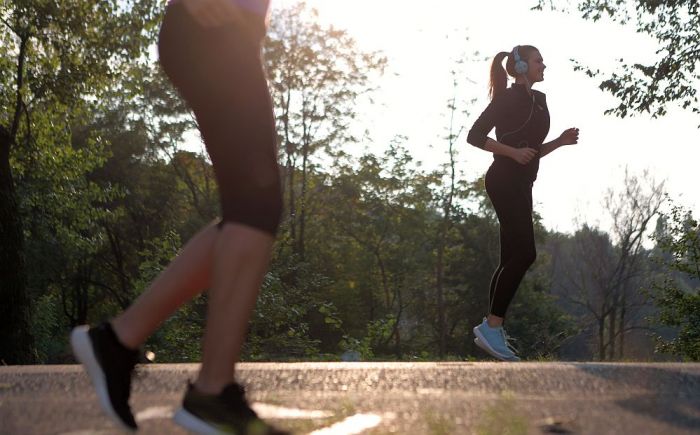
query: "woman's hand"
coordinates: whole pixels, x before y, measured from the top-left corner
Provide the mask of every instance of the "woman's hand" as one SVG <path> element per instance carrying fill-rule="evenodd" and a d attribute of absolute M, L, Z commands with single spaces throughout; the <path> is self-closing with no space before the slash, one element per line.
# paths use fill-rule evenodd
<path fill-rule="evenodd" d="M 579 128 L 569 128 L 560 135 L 558 139 L 559 145 L 570 145 L 578 143 L 579 133 Z"/>
<path fill-rule="evenodd" d="M 231 0 L 178 0 L 184 5 L 190 15 L 203 27 L 215 27 L 239 21 L 242 17 L 240 11 Z"/>
<path fill-rule="evenodd" d="M 513 148 L 511 152 L 509 157 L 522 165 L 524 165 L 528 163 L 534 158 L 537 153 L 536 149 L 528 148 Z"/>

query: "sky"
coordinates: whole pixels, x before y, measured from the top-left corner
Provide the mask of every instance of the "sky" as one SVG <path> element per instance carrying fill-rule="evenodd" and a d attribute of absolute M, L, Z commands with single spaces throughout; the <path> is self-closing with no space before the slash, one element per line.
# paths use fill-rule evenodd
<path fill-rule="evenodd" d="M 656 120 L 644 115 L 622 119 L 603 113 L 605 109 L 618 105 L 618 101 L 598 88 L 600 80 L 573 70 L 572 57 L 588 67 L 606 72 L 616 71 L 617 59 L 624 58 L 626 62 L 652 62 L 657 44 L 652 38 L 610 21 L 588 22 L 574 13 L 530 11 L 536 0 L 499 0 L 479 1 L 451 0 L 306 0 L 307 4 L 318 9 L 321 23 L 344 29 L 354 37 L 362 50 L 382 52 L 388 59 L 388 68 L 373 95 L 374 102 L 358 106 L 357 129 L 369 131 L 369 140 L 357 149 L 358 154 L 365 149 L 380 154 L 397 134 L 408 136 L 405 144 L 415 159 L 423 162 L 423 168 L 430 169 L 448 161 L 447 144 L 444 139 L 447 123 L 446 102 L 454 95 L 450 70 L 460 67 L 457 100 L 477 100 L 465 107 L 469 114 L 460 119 L 465 129 L 459 140 L 458 167 L 466 180 L 472 180 L 484 174 L 492 160 L 491 154 L 466 144 L 466 132 L 489 102 L 487 94 L 489 65 L 494 55 L 500 51 L 510 51 L 514 45 L 533 45 L 539 48 L 547 67 L 544 81 L 534 87 L 546 94 L 552 127 L 546 141 L 554 139 L 568 127 L 580 128 L 580 144 L 561 148 L 543 159 L 533 193 L 535 204 L 547 229 L 571 233 L 584 222 L 608 230 L 609 220 L 601 201 L 606 191 L 621 187 L 625 168 L 635 175 L 646 169 L 658 180 L 665 180 L 667 190 L 677 202 L 700 214 L 700 191 L 697 187 L 697 163 L 700 159 L 700 117 L 671 105 L 665 117 Z M 272 0 L 273 9 L 288 6 L 300 0 Z"/>
<path fill-rule="evenodd" d="M 604 110 L 618 104 L 617 99 L 597 88 L 600 81 L 573 70 L 572 58 L 594 69 L 613 72 L 620 57 L 627 62 L 652 62 L 657 43 L 649 36 L 637 34 L 632 26 L 625 27 L 611 21 L 587 22 L 574 13 L 530 11 L 536 0 L 491 0 L 487 2 L 458 0 L 307 0 L 308 4 L 316 8 L 322 23 L 345 29 L 355 38 L 362 49 L 381 51 L 388 59 L 389 66 L 374 95 L 375 103 L 366 105 L 357 122 L 369 131 L 373 143 L 366 146 L 377 153 L 398 133 L 408 136 L 406 144 L 415 159 L 423 161 L 427 169 L 447 161 L 447 144 L 442 138 L 447 124 L 446 103 L 453 93 L 450 72 L 458 58 L 467 61 L 461 68 L 458 98 L 466 100 L 476 98 L 463 122 L 467 131 L 488 103 L 487 89 L 490 61 L 497 52 L 511 50 L 513 46 L 529 44 L 538 47 L 546 63 L 545 80 L 534 87 L 546 94 L 551 117 L 551 129 L 546 141 L 553 140 L 567 127 L 579 127 L 580 144 L 561 148 L 543 159 L 533 193 L 535 202 L 547 229 L 572 232 L 583 222 L 606 227 L 608 221 L 601 201 L 607 190 L 621 186 L 625 168 L 637 174 L 646 169 L 658 180 L 665 180 L 667 189 L 673 198 L 698 214 L 700 207 L 697 163 L 700 159 L 700 116 L 670 105 L 668 115 L 657 120 L 645 114 L 623 119 L 603 114 Z M 466 144 L 466 130 L 459 140 L 459 167 L 470 181 L 483 174 L 492 160 L 491 154 Z M 285 7 L 299 0 L 273 0 L 273 8 Z"/>

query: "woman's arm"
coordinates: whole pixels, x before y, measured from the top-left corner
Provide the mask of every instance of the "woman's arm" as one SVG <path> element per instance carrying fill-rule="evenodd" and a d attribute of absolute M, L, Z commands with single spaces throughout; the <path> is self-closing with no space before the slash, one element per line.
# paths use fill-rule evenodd
<path fill-rule="evenodd" d="M 551 141 L 543 144 L 540 148 L 540 159 L 560 147 L 565 145 L 569 145 L 578 143 L 579 132 L 578 128 L 569 128 L 562 133 L 558 138 Z"/>
<path fill-rule="evenodd" d="M 482 113 L 473 125 L 469 132 L 467 141 L 474 146 L 495 154 L 505 156 L 510 158 L 521 164 L 526 164 L 537 154 L 536 150 L 529 148 L 515 148 L 496 141 L 487 136 L 494 127 L 497 120 L 505 117 L 505 106 L 509 103 L 502 97 L 496 97 L 487 107 Z"/>
<path fill-rule="evenodd" d="M 497 96 L 490 102 L 486 108 L 480 115 L 474 123 L 468 133 L 467 140 L 468 143 L 478 148 L 485 149 L 488 139 L 489 141 L 488 135 L 495 126 L 497 121 L 504 117 L 505 104 L 503 96 Z"/>
<path fill-rule="evenodd" d="M 523 165 L 528 163 L 537 153 L 537 151 L 531 148 L 516 148 L 500 143 L 488 137 L 487 136 L 484 149 L 498 155 L 500 155 L 508 157 Z"/>

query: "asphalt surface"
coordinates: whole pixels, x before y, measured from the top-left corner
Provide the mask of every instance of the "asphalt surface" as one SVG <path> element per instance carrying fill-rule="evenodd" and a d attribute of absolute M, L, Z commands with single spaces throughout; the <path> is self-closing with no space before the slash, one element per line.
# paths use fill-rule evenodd
<path fill-rule="evenodd" d="M 591 434 L 700 434 L 700 364 L 508 363 L 445 363 L 246 363 L 238 365 L 238 380 L 245 385 L 254 408 L 266 419 L 297 434 L 329 435 L 362 434 L 537 434 L 546 433 Z M 0 367 L 0 434 L 49 434 L 76 435 L 121 433 L 102 413 L 88 379 L 79 366 L 18 366 Z M 188 364 L 155 364 L 138 367 L 132 390 L 132 405 L 142 434 L 185 434 L 169 419 L 181 400 L 187 380 L 195 377 L 197 366 Z"/>

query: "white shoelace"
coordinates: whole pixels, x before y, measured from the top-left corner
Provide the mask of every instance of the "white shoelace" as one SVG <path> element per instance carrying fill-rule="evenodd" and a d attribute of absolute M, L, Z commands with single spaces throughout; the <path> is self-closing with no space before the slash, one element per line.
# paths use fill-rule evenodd
<path fill-rule="evenodd" d="M 510 336 L 506 333 L 505 329 L 502 329 L 502 333 L 503 335 L 504 341 L 508 349 L 515 354 L 519 353 L 518 352 L 517 348 L 510 342 L 512 341 L 516 341 L 518 340 Z"/>

